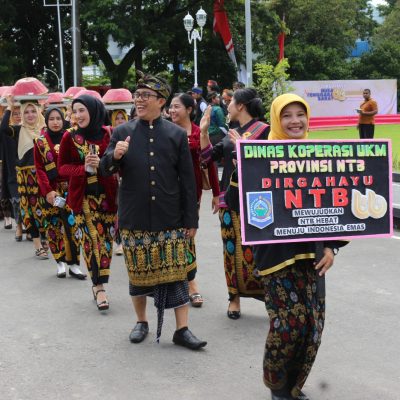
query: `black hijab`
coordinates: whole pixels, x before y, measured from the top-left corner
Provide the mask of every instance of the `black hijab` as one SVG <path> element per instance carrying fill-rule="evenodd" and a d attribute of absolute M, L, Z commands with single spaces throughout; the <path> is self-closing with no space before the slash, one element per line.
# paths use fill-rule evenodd
<path fill-rule="evenodd" d="M 45 123 L 47 128 L 47 132 L 50 134 L 51 140 L 52 141 L 54 145 L 59 144 L 60 144 L 63 134 L 64 134 L 65 120 L 63 112 L 58 108 L 53 106 L 54 107 L 50 107 L 46 110 L 45 117 Z M 49 118 L 52 111 L 57 111 L 61 117 L 62 121 L 62 126 L 60 130 L 56 132 L 53 131 L 49 128 L 48 123 Z"/>
<path fill-rule="evenodd" d="M 103 103 L 99 100 L 91 96 L 85 94 L 80 96 L 72 102 L 72 108 L 75 103 L 80 103 L 84 105 L 87 109 L 89 113 L 90 119 L 89 125 L 85 128 L 78 127 L 77 132 L 82 135 L 86 139 L 96 140 L 100 140 L 103 138 L 102 125 L 109 125 L 109 118 L 106 110 Z"/>

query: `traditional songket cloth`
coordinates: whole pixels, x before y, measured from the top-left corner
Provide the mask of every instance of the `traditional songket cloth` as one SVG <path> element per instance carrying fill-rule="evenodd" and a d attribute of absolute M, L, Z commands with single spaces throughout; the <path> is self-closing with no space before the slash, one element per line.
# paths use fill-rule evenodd
<path fill-rule="evenodd" d="M 241 297 L 252 297 L 259 300 L 264 300 L 264 290 L 261 280 L 254 275 L 254 258 L 251 246 L 242 245 L 241 240 L 239 207 L 233 209 L 227 206 L 225 199 L 225 193 L 230 181 L 231 176 L 234 171 L 234 166 L 232 162 L 234 151 L 234 147 L 227 135 L 221 142 L 212 147 L 210 146 L 202 150 L 202 159 L 206 161 L 210 159 L 217 161 L 224 159 L 224 169 L 221 184 L 220 206 L 219 215 L 223 247 L 224 267 L 227 286 L 230 301 L 237 295 Z M 253 120 L 243 126 L 236 129 L 243 139 L 253 140 L 260 139 L 266 139 L 269 129 L 268 125 L 259 121 Z"/>
<path fill-rule="evenodd" d="M 39 137 L 41 130 L 45 125 L 44 118 L 37 104 L 30 102 L 26 102 L 21 105 L 22 124 L 18 125 L 8 126 L 11 111 L 6 111 L 1 126 L 2 135 L 4 132 L 15 140 L 17 144 L 17 159 L 16 163 L 18 192 L 20 199 L 20 208 L 22 221 L 26 228 L 31 234 L 33 238 L 39 238 L 39 232 L 44 234 L 43 213 L 42 208 L 44 204 L 44 200 L 40 195 L 36 175 L 36 170 L 34 164 L 33 148 L 34 144 L 33 140 Z M 37 112 L 37 118 L 34 124 L 29 124 L 24 117 L 25 110 L 30 106 L 34 107 Z"/>
<path fill-rule="evenodd" d="M 102 176 L 98 171 L 94 174 L 90 174 L 85 171 L 85 158 L 89 151 L 89 144 L 94 144 L 99 158 L 103 155 L 110 141 L 110 128 L 102 125 L 106 119 L 106 111 L 103 104 L 99 100 L 87 95 L 83 95 L 73 101 L 73 105 L 77 102 L 83 104 L 88 109 L 90 117 L 89 127 L 83 128 L 72 128 L 65 133 L 61 142 L 58 160 L 58 170 L 61 175 L 69 177 L 67 204 L 72 209 L 75 220 L 70 222 L 78 224 L 74 239 L 77 246 L 82 245 L 83 255 L 94 286 L 109 282 L 115 219 L 117 207 L 116 206 L 117 178 L 113 176 L 107 177 Z"/>
<path fill-rule="evenodd" d="M 75 236 L 76 226 L 72 212 L 68 205 L 62 208 L 50 205 L 46 200 L 44 210 L 44 223 L 49 244 L 49 247 L 57 263 L 64 262 L 70 265 L 79 265 L 80 252 L 80 248 L 74 238 Z M 41 136 L 35 140 L 34 153 L 36 172 L 41 195 L 45 198 L 49 192 L 56 191 L 59 196 L 65 198 L 68 190 L 68 178 L 60 175 L 57 170 L 57 162 L 61 140 L 64 133 L 63 127 L 60 132 L 53 132 L 48 128 L 43 130 Z M 50 112 L 57 111 L 60 115 L 64 124 L 64 115 L 61 110 L 55 107 L 51 107 L 46 110 L 45 120 L 47 126 Z"/>
<path fill-rule="evenodd" d="M 300 391 L 304 384 L 314 363 L 321 339 L 325 316 L 325 298 L 317 296 L 317 273 L 314 268 L 316 253 L 315 242 L 293 242 L 290 243 L 254 246 L 255 263 L 259 274 L 263 279 L 265 287 L 265 304 L 269 315 L 270 327 L 265 347 L 264 362 L 264 382 L 267 387 L 274 391 L 277 395 L 289 393 L 295 398 L 300 395 Z M 280 126 L 280 115 L 283 108 L 290 103 L 297 102 L 303 105 L 309 120 L 310 110 L 308 105 L 299 95 L 288 94 L 276 97 L 271 107 L 271 129 L 268 140 L 286 140 L 290 139 Z M 322 246 L 332 248 L 336 254 L 337 249 L 348 243 L 344 241 L 326 241 Z M 307 137 L 306 132 L 303 139 Z"/>
<path fill-rule="evenodd" d="M 119 193 L 119 224 L 129 278 L 129 291 L 131 296 L 153 296 L 158 313 L 157 341 L 160 337 L 163 321 L 164 309 L 180 307 L 189 303 L 189 297 L 187 277 L 188 261 L 188 241 L 185 235 L 185 229 L 198 227 L 198 219 L 195 180 L 186 131 L 174 124 L 159 117 L 150 126 L 148 121 L 138 119 L 119 126 L 114 131 L 109 148 L 101 161 L 101 169 L 103 173 L 113 174 L 119 170 L 122 178 Z M 168 88 L 163 92 L 163 83 L 154 77 L 139 81 L 138 88 L 148 88 L 154 90 L 166 99 L 169 95 Z M 125 140 L 129 135 L 131 144 L 123 158 L 117 161 L 112 157 L 117 142 Z"/>

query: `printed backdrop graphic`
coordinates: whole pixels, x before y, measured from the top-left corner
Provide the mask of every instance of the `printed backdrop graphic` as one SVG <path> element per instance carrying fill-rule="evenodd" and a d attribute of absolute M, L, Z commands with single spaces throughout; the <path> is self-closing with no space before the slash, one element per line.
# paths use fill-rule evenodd
<path fill-rule="evenodd" d="M 386 237 L 392 235 L 392 195 L 391 144 L 390 140 L 347 140 L 305 141 L 294 140 L 290 141 L 237 141 L 242 243 L 249 245 L 254 244 L 364 237 Z"/>
<path fill-rule="evenodd" d="M 312 117 L 347 116 L 353 116 L 357 115 L 355 109 L 359 108 L 360 104 L 364 101 L 362 95 L 363 90 L 367 88 L 371 90 L 371 97 L 378 102 L 378 114 L 397 114 L 397 79 L 384 79 L 382 80 L 344 80 L 322 81 L 295 81 L 289 82 L 293 89 L 292 93 L 297 94 L 306 100 L 310 105 L 312 112 Z"/>

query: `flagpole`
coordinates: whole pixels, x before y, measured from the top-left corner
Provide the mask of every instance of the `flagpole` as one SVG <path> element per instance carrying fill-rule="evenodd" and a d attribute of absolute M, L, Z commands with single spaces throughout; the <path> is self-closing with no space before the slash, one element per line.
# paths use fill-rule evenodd
<path fill-rule="evenodd" d="M 247 80 L 247 86 L 251 86 L 253 83 L 252 60 L 252 51 L 251 28 L 251 5 L 250 0 L 245 0 L 245 21 L 246 21 L 245 25 L 246 47 L 246 58 Z"/>

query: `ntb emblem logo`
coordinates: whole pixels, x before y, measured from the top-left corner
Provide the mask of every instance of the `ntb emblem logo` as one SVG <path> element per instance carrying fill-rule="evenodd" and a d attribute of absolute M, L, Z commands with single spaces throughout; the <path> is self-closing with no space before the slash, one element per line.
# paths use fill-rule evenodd
<path fill-rule="evenodd" d="M 256 227 L 262 229 L 270 225 L 274 222 L 273 207 L 272 196 L 272 192 L 268 191 L 268 192 L 246 192 L 248 224 Z"/>

